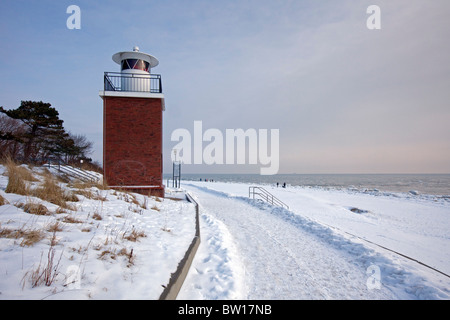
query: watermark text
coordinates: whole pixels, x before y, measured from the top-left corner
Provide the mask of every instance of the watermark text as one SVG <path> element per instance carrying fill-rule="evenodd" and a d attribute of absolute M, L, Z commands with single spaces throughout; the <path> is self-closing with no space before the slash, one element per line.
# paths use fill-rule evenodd
<path fill-rule="evenodd" d="M 68 5 L 66 12 L 68 14 L 72 14 L 67 18 L 66 22 L 66 25 L 69 30 L 77 29 L 81 29 L 81 11 L 79 6 L 75 5 L 70 5 L 69 7 Z"/>
<path fill-rule="evenodd" d="M 213 128 L 208 129 L 203 132 L 203 125 L 202 121 L 194 121 L 193 136 L 189 130 L 182 128 L 177 129 L 172 132 L 171 141 L 175 141 L 179 143 L 173 148 L 177 152 L 172 155 L 172 161 L 180 161 L 184 164 L 231 165 L 237 164 L 240 165 L 248 164 L 253 165 L 261 164 L 260 175 L 273 175 L 278 173 L 279 167 L 279 129 L 261 129 L 257 130 L 252 128 L 246 130 L 242 129 L 226 129 L 224 134 L 221 130 Z M 174 159 L 174 154 L 178 155 L 178 159 Z"/>
<path fill-rule="evenodd" d="M 366 21 L 366 25 L 369 30 L 380 30 L 381 28 L 381 10 L 379 6 L 375 5 L 371 5 L 367 8 L 366 13 L 370 15 Z"/>

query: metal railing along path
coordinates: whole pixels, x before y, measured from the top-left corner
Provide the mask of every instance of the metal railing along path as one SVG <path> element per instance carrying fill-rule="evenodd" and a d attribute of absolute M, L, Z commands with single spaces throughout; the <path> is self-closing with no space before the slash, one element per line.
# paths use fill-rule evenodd
<path fill-rule="evenodd" d="M 259 198 L 272 205 L 274 205 L 289 209 L 289 206 L 269 192 L 263 188 L 261 187 L 254 186 L 250 186 L 249 189 L 249 198 L 251 198 L 255 199 L 255 196 L 259 196 Z"/>

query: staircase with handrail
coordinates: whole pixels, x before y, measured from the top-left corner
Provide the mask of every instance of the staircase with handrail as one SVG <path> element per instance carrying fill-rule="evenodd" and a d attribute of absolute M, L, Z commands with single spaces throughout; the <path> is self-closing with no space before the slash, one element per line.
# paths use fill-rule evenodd
<path fill-rule="evenodd" d="M 272 205 L 274 205 L 289 209 L 289 206 L 269 192 L 265 189 L 261 187 L 254 186 L 250 186 L 249 189 L 249 198 L 251 198 L 255 199 L 255 196 L 259 196 L 259 198 Z"/>
<path fill-rule="evenodd" d="M 93 183 L 98 183 L 100 180 L 100 178 L 86 171 L 69 165 L 63 164 L 53 164 L 49 163 L 45 166 L 48 166 L 50 168 L 55 168 L 60 172 L 66 175 L 84 182 Z"/>

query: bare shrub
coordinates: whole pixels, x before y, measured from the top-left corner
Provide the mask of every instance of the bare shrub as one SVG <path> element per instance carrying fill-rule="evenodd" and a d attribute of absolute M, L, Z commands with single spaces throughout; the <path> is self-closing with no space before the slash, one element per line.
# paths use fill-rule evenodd
<path fill-rule="evenodd" d="M 105 260 L 109 258 L 113 260 L 117 260 L 118 257 L 123 257 L 127 259 L 127 267 L 129 268 L 134 265 L 135 259 L 135 255 L 133 254 L 133 250 L 132 248 L 129 252 L 126 248 L 123 248 L 117 252 L 117 249 L 113 248 L 115 249 L 106 249 L 101 252 L 98 257 L 101 260 Z"/>
<path fill-rule="evenodd" d="M 136 242 L 139 238 L 144 237 L 146 237 L 145 233 L 142 231 L 137 231 L 134 227 L 131 232 L 128 235 L 124 234 L 123 238 L 129 241 Z"/>
<path fill-rule="evenodd" d="M 59 207 L 58 207 L 55 211 L 56 214 L 60 214 L 68 212 L 66 210 L 66 209 Z"/>
<path fill-rule="evenodd" d="M 47 231 L 55 233 L 55 232 L 59 232 L 63 231 L 63 226 L 60 221 L 56 221 L 53 223 L 48 225 L 47 227 Z"/>
<path fill-rule="evenodd" d="M 127 268 L 128 267 L 132 267 L 130 266 L 134 265 L 135 259 L 135 255 L 133 255 L 133 249 L 132 249 L 128 252 L 129 251 L 125 248 L 123 248 L 116 254 L 119 256 L 123 256 L 127 258 L 128 260 Z"/>
<path fill-rule="evenodd" d="M 101 215 L 97 212 L 95 212 L 92 217 L 94 220 L 101 220 L 103 219 Z"/>
<path fill-rule="evenodd" d="M 24 246 L 28 247 L 32 246 L 36 243 L 40 241 L 44 238 L 44 233 L 40 230 L 35 229 L 33 230 L 29 230 L 23 233 L 23 240 L 20 245 L 20 246 L 24 247 Z"/>
<path fill-rule="evenodd" d="M 0 139 L 0 155 L 15 158 L 19 157 L 23 150 L 23 146 L 21 140 L 14 137 L 19 137 L 26 133 L 26 128 L 24 124 L 19 120 L 14 119 L 0 113 L 0 132 L 3 133 L 6 139 Z"/>
<path fill-rule="evenodd" d="M 39 264 L 36 269 L 29 271 L 24 275 L 23 282 L 24 287 L 26 280 L 30 281 L 31 285 L 33 288 L 44 284 L 46 286 L 51 286 L 54 282 L 56 278 L 59 274 L 59 266 L 63 251 L 59 259 L 55 265 L 54 257 L 55 259 L 55 253 L 54 242 L 52 241 L 47 254 L 47 261 L 45 265 L 42 265 L 42 259 L 43 253 L 41 253 L 41 258 Z"/>
<path fill-rule="evenodd" d="M 138 205 L 143 209 L 146 210 L 148 209 L 148 197 L 144 196 L 143 201 L 143 202 Z"/>

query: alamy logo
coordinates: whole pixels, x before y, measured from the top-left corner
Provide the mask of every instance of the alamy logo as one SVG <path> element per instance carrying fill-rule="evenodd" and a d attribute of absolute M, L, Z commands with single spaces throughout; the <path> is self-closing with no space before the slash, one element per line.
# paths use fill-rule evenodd
<path fill-rule="evenodd" d="M 366 24 L 367 28 L 370 30 L 380 30 L 381 28 L 381 10 L 379 6 L 375 5 L 371 5 L 366 9 L 367 14 L 371 14 L 368 18 Z"/>
<path fill-rule="evenodd" d="M 71 265 L 67 267 L 66 272 L 66 276 L 65 287 L 69 290 L 73 290 L 80 289 L 81 285 L 81 275 L 79 266 L 75 265 Z"/>
<path fill-rule="evenodd" d="M 66 22 L 66 25 L 69 30 L 77 29 L 81 29 L 81 11 L 79 6 L 75 5 L 70 5 L 69 7 L 68 5 L 66 12 L 68 14 L 72 14 L 67 18 Z"/>
<path fill-rule="evenodd" d="M 369 290 L 377 289 L 377 290 L 381 289 L 381 271 L 379 266 L 375 265 L 371 265 L 366 269 L 366 274 L 369 276 L 366 282 L 366 285 Z"/>
<path fill-rule="evenodd" d="M 170 140 L 180 142 L 172 149 L 176 151 L 172 156 L 173 161 L 177 160 L 185 164 L 229 165 L 240 164 L 261 165 L 260 172 L 261 175 L 273 175 L 278 173 L 279 167 L 279 129 L 271 129 L 269 134 L 269 129 L 261 129 L 257 130 L 252 128 L 244 131 L 243 129 L 226 129 L 225 136 L 219 129 L 211 128 L 203 132 L 203 125 L 202 121 L 194 121 L 193 137 L 188 129 L 181 128 L 173 131 Z M 178 155 L 177 159 L 174 159 L 174 154 Z M 207 142 L 206 146 L 203 142 Z"/>

